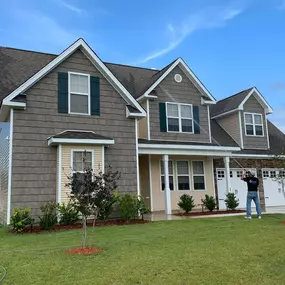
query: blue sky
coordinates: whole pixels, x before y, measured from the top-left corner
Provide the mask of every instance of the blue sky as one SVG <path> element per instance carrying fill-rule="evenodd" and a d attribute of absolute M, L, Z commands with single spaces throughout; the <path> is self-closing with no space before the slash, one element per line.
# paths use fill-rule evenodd
<path fill-rule="evenodd" d="M 256 86 L 270 103 L 275 111 L 269 118 L 285 132 L 285 0 L 181 0 L 177 1 L 163 0 L 145 0 L 141 1 L 127 0 L 40 0 L 28 0 L 24 1 L 14 0 L 0 0 L 1 4 L 0 19 L 0 45 L 53 53 L 59 53 L 70 44 L 79 37 L 83 37 L 101 58 L 105 61 L 160 69 L 178 57 L 182 57 L 217 100 L 230 95 L 252 86 Z"/>

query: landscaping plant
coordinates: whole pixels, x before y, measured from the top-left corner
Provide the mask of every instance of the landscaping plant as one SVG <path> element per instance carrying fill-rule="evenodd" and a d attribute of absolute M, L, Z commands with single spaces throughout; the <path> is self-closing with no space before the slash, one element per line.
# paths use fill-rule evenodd
<path fill-rule="evenodd" d="M 72 225 L 76 223 L 79 219 L 79 213 L 74 204 L 71 200 L 67 204 L 63 203 L 60 205 L 58 205 L 58 211 L 60 215 L 60 224 L 63 225 Z"/>
<path fill-rule="evenodd" d="M 138 204 L 137 197 L 133 195 L 129 194 L 122 194 L 118 196 L 119 207 L 120 213 L 122 218 L 127 221 L 131 220 L 129 219 L 134 219 L 138 217 Z"/>
<path fill-rule="evenodd" d="M 75 209 L 81 214 L 82 220 L 83 229 L 82 240 L 82 247 L 86 248 L 86 243 L 87 235 L 86 230 L 87 222 L 87 218 L 92 215 L 93 217 L 93 224 L 94 226 L 99 212 L 105 217 L 109 214 L 110 208 L 110 204 L 105 201 L 110 201 L 113 197 L 114 191 L 117 187 L 117 181 L 120 177 L 119 171 L 113 172 L 110 166 L 104 173 L 102 172 L 95 174 L 91 168 L 85 167 L 83 173 L 74 173 L 72 176 L 68 177 L 69 181 L 68 185 L 71 189 L 71 199 L 74 204 Z M 106 209 L 106 204 L 108 204 L 108 210 L 106 211 L 102 209 Z"/>
<path fill-rule="evenodd" d="M 143 221 L 144 219 L 144 215 L 150 212 L 150 210 L 146 203 L 145 202 L 144 198 L 142 196 L 138 195 L 137 196 L 137 210 L 139 214 L 142 218 Z"/>
<path fill-rule="evenodd" d="M 234 210 L 239 206 L 239 200 L 234 193 L 230 192 L 226 194 L 225 204 L 226 204 L 227 209 Z"/>
<path fill-rule="evenodd" d="M 29 208 L 22 209 L 18 208 L 14 208 L 13 213 L 13 214 L 10 218 L 10 223 L 14 232 L 21 233 L 23 232 L 25 228 L 33 223 L 33 219 L 31 217 L 31 209 Z"/>
<path fill-rule="evenodd" d="M 178 203 L 179 208 L 185 211 L 185 213 L 189 213 L 195 206 L 194 200 L 192 196 L 185 194 L 184 194 L 180 197 L 180 201 Z"/>
<path fill-rule="evenodd" d="M 202 202 L 203 204 L 206 208 L 207 209 L 211 212 L 215 209 L 216 205 L 216 202 L 214 197 L 212 196 L 210 196 L 206 194 L 205 197 L 205 199 L 202 199 Z"/>
<path fill-rule="evenodd" d="M 40 227 L 42 230 L 48 231 L 53 229 L 57 223 L 57 210 L 58 204 L 55 202 L 49 202 L 41 206 L 42 215 L 39 217 L 39 221 Z"/>

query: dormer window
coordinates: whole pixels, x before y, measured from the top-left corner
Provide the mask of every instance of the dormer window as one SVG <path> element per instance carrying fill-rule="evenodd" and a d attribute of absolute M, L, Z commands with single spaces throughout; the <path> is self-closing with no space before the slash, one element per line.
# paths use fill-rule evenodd
<path fill-rule="evenodd" d="M 246 113 L 244 114 L 245 122 L 245 132 L 247 136 L 264 136 L 263 125 L 263 119 L 262 114 L 250 113 Z"/>
<path fill-rule="evenodd" d="M 193 133 L 193 114 L 192 105 L 188 104 L 166 103 L 166 107 L 167 127 L 167 131 L 170 132 L 178 132 Z"/>
<path fill-rule="evenodd" d="M 81 114 L 90 115 L 90 77 L 88 74 L 84 74 L 69 72 L 69 113 L 74 114 Z"/>

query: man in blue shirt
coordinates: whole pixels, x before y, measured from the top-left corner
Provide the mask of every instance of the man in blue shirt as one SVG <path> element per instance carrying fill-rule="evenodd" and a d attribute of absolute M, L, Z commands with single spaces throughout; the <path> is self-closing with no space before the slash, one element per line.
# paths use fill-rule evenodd
<path fill-rule="evenodd" d="M 247 197 L 247 206 L 246 204 L 247 211 L 247 215 L 246 217 L 247 219 L 251 219 L 251 204 L 252 200 L 253 200 L 256 206 L 257 215 L 260 220 L 262 215 L 261 210 L 259 198 L 258 193 L 259 179 L 256 177 L 255 177 L 254 173 L 248 171 L 247 173 L 245 169 L 244 168 L 243 173 L 241 179 L 247 183 L 248 190 Z M 248 174 L 246 177 L 246 173 Z"/>

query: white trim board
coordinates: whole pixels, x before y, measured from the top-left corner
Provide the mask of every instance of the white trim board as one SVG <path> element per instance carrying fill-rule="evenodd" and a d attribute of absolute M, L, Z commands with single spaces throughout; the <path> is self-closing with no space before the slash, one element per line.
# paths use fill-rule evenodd
<path fill-rule="evenodd" d="M 257 158 L 272 159 L 277 159 L 275 155 L 258 154 L 232 154 L 231 157 L 236 158 L 244 158 L 253 159 Z M 285 155 L 282 155 L 278 156 L 278 158 L 282 158 L 282 159 L 284 158 L 285 160 Z"/>
<path fill-rule="evenodd" d="M 158 79 L 157 81 L 152 84 L 144 94 L 137 99 L 139 101 L 147 96 L 151 96 L 149 94 L 156 86 L 160 84 L 163 80 L 174 68 L 180 64 L 182 70 L 189 79 L 201 93 L 215 103 L 217 103 L 215 99 L 202 83 L 193 72 L 187 65 L 183 60 L 182 58 L 178 58 Z"/>
<path fill-rule="evenodd" d="M 58 180 L 57 198 L 57 203 L 61 204 L 62 198 L 62 167 L 62 146 L 60 143 L 58 146 L 58 175 Z"/>
<path fill-rule="evenodd" d="M 26 81 L 7 96 L 3 101 L 3 105 L 7 105 L 11 104 L 11 100 L 20 94 L 24 92 L 32 86 L 58 65 L 71 55 L 74 51 L 80 48 L 82 52 L 86 55 L 93 64 L 105 77 L 116 90 L 123 98 L 127 102 L 131 105 L 135 106 L 145 117 L 146 113 L 145 111 L 113 74 L 105 65 L 88 45 L 81 37 L 71 45 L 53 60 Z"/>
<path fill-rule="evenodd" d="M 14 114 L 14 110 L 12 109 L 10 109 L 10 125 L 9 144 L 9 159 L 8 178 L 8 184 L 7 203 L 7 225 L 11 224 L 10 223 L 11 211 L 11 204 L 12 186 L 12 164 L 13 146 L 13 126 Z"/>
<path fill-rule="evenodd" d="M 84 144 L 103 145 L 111 145 L 115 143 L 115 141 L 114 140 L 100 139 L 78 139 L 60 138 L 49 138 L 48 141 L 48 145 L 63 144 Z"/>

